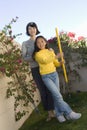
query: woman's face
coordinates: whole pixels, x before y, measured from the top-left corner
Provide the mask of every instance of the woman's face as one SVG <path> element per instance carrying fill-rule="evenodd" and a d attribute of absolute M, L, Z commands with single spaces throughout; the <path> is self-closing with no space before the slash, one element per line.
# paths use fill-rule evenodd
<path fill-rule="evenodd" d="M 35 36 L 37 31 L 35 27 L 28 26 L 30 27 L 28 27 L 28 31 L 30 35 L 31 36 Z"/>
<path fill-rule="evenodd" d="M 45 40 L 42 38 L 38 38 L 37 41 L 37 47 L 42 50 L 43 49 L 45 49 L 46 44 L 47 44 Z"/>

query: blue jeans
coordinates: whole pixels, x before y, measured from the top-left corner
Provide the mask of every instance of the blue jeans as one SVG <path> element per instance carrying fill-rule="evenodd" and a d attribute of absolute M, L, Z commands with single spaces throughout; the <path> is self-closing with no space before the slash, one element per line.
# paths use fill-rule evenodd
<path fill-rule="evenodd" d="M 38 88 L 40 93 L 41 99 L 44 109 L 45 110 L 47 111 L 54 110 L 54 103 L 53 98 L 51 93 L 46 86 L 42 80 L 41 76 L 39 72 L 39 67 L 34 67 L 36 68 L 31 68 L 31 72 L 34 80 L 36 82 L 37 88 Z"/>
<path fill-rule="evenodd" d="M 62 96 L 60 92 L 59 84 L 59 80 L 58 73 L 56 72 L 54 72 L 49 74 L 43 75 L 42 74 L 42 79 L 44 82 L 46 86 L 52 94 L 54 102 L 55 112 L 56 112 L 56 116 L 60 116 L 62 114 L 68 115 L 72 110 L 68 104 L 64 101 Z"/>

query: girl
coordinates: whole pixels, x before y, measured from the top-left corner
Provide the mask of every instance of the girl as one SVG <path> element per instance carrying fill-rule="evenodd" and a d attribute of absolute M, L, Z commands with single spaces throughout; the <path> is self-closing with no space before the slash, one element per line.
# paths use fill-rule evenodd
<path fill-rule="evenodd" d="M 74 120 L 78 119 L 82 116 L 80 115 L 82 114 L 74 112 L 66 102 L 64 101 L 62 96 L 60 92 L 59 83 L 59 79 L 57 71 L 56 73 L 56 68 L 57 66 L 61 66 L 64 62 L 65 61 L 61 61 L 59 62 L 58 60 L 56 55 L 55 57 L 55 54 L 53 50 L 48 49 L 47 42 L 47 40 L 42 36 L 38 36 L 35 41 L 35 46 L 33 54 L 33 58 L 38 62 L 39 66 L 39 70 L 43 81 L 46 86 L 52 94 L 54 102 L 55 109 L 56 115 L 57 118 L 59 122 L 63 122 L 67 120 L 65 119 L 71 120 L 69 119 Z"/>
<path fill-rule="evenodd" d="M 37 62 L 33 60 L 32 55 L 32 54 L 34 50 L 34 42 L 36 38 L 36 34 L 37 35 L 40 33 L 37 26 L 35 22 L 31 22 L 27 24 L 26 29 L 26 33 L 29 37 L 29 38 L 28 40 L 23 42 L 22 45 L 22 55 L 24 60 L 30 63 L 29 64 L 29 65 L 31 69 L 31 71 L 33 78 L 34 79 L 39 90 L 41 96 L 41 100 L 44 108 L 44 110 L 48 111 L 48 116 L 47 121 L 51 120 L 51 118 L 53 118 L 55 116 L 53 112 L 54 109 L 53 100 L 52 96 L 50 92 L 47 88 L 43 82 L 40 74 L 39 71 L 38 63 Z"/>

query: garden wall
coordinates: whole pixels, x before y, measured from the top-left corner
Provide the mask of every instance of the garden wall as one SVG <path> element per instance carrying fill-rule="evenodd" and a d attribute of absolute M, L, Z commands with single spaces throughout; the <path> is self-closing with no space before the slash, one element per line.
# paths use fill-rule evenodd
<path fill-rule="evenodd" d="M 76 75 L 74 75 L 71 73 L 68 78 L 70 80 L 71 78 L 71 84 L 70 81 L 67 83 L 66 84 L 64 76 L 60 74 L 59 76 L 60 80 L 61 91 L 62 93 L 71 92 L 83 92 L 87 91 L 87 67 L 81 67 L 78 69 L 76 69 L 78 76 Z M 73 69 L 73 63 L 70 64 L 72 71 Z M 78 77 L 79 75 L 79 79 Z"/>
<path fill-rule="evenodd" d="M 82 92 L 87 91 L 87 67 L 81 67 L 81 68 L 77 70 L 80 76 L 81 80 L 76 80 L 72 83 L 71 87 L 71 91 L 75 91 L 73 92 L 77 91 L 79 92 L 80 91 L 84 91 Z M 75 76 L 74 78 L 76 78 Z"/>
<path fill-rule="evenodd" d="M 13 97 L 12 97 L 8 99 L 7 100 L 6 96 L 7 82 L 10 80 L 12 80 L 6 77 L 1 75 L 0 76 L 0 130 L 18 130 L 18 129 L 29 116 L 31 114 L 33 106 L 31 105 L 32 106 L 28 108 L 30 113 L 23 117 L 20 121 L 16 122 L 15 120 L 14 111 L 14 101 Z M 40 98 L 38 90 L 37 89 L 35 96 L 35 100 L 38 99 L 39 99 L 40 102 Z M 39 101 L 37 104 L 38 106 Z"/>

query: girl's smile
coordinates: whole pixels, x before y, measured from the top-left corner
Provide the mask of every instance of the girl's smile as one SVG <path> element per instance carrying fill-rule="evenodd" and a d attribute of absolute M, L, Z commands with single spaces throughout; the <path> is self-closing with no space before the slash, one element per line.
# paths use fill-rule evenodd
<path fill-rule="evenodd" d="M 42 50 L 43 49 L 45 49 L 46 44 L 47 44 L 43 38 L 38 38 L 37 40 L 37 44 L 38 48 Z"/>

